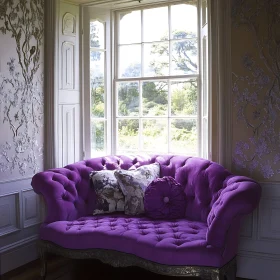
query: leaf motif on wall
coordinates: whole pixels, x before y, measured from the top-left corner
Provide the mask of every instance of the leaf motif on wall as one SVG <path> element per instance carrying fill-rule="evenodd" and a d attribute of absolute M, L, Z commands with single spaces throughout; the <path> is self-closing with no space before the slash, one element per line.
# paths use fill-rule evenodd
<path fill-rule="evenodd" d="M 42 71 L 38 71 L 41 65 L 41 51 L 43 43 L 43 25 L 44 21 L 43 4 L 43 0 L 32 0 L 28 1 L 22 0 L 5 0 L 0 2 L 0 32 L 14 39 L 17 57 L 11 58 L 7 63 L 8 75 L 0 76 L 0 108 L 4 117 L 1 121 L 10 127 L 10 135 L 14 141 L 10 142 L 0 143 L 0 172 L 10 171 L 13 172 L 19 172 L 22 176 L 29 172 L 35 173 L 39 168 L 40 158 L 42 155 L 42 144 L 39 138 L 42 134 L 43 118 L 43 78 Z"/>
<path fill-rule="evenodd" d="M 279 167 L 280 155 L 279 157 L 280 145 L 279 125 L 280 117 L 280 15 L 280 1 L 270 0 L 232 0 L 232 21 L 233 27 L 248 33 L 254 40 L 254 48 L 247 50 L 245 48 L 242 60 L 242 65 L 243 69 L 233 69 L 233 86 L 232 91 L 234 102 L 234 109 L 236 118 L 238 122 L 243 124 L 235 133 L 239 133 L 241 127 L 246 129 L 245 134 L 250 136 L 247 140 L 237 141 L 234 148 L 233 155 L 233 163 L 235 168 L 251 175 L 255 174 L 260 177 L 268 179 L 280 173 Z"/>

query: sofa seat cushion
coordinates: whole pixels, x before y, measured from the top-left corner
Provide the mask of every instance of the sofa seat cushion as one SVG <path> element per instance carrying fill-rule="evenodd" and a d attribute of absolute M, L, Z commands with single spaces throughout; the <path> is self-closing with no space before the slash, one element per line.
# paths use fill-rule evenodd
<path fill-rule="evenodd" d="M 59 221 L 48 224 L 42 224 L 40 231 L 40 238 L 54 243 L 62 247 L 72 249 L 88 249 L 95 248 L 116 250 L 126 253 L 130 253 L 147 260 L 163 264 L 172 265 L 195 265 L 220 267 L 229 261 L 222 257 L 222 249 L 215 248 L 207 244 L 206 239 L 207 224 L 202 222 L 190 221 L 183 219 L 172 220 L 168 221 L 160 220 L 153 220 L 143 216 L 127 216 L 115 213 L 104 215 L 83 217 L 73 221 Z"/>

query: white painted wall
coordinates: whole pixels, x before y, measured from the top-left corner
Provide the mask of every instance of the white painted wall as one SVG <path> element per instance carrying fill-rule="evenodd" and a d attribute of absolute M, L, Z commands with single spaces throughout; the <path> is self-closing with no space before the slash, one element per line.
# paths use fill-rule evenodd
<path fill-rule="evenodd" d="M 55 123 L 54 128 L 55 141 L 49 140 L 48 130 L 52 124 L 49 117 L 45 114 L 45 127 L 44 123 L 43 82 L 44 64 L 43 66 L 44 48 L 43 44 L 44 32 L 43 26 L 44 17 L 34 19 L 35 23 L 43 33 L 39 46 L 40 50 L 39 68 L 29 85 L 33 85 L 31 92 L 23 92 L 27 84 L 25 77 L 29 77 L 33 66 L 34 47 L 37 51 L 37 42 L 33 39 L 29 40 L 30 48 L 18 53 L 16 47 L 16 42 L 11 33 L 7 29 L 6 34 L 2 34 L 0 29 L 0 275 L 37 258 L 36 241 L 38 237 L 39 224 L 42 222 L 44 214 L 44 204 L 41 197 L 34 193 L 30 183 L 33 175 L 47 167 L 63 166 L 81 159 L 81 148 L 80 144 L 81 134 L 80 102 L 79 63 L 79 6 L 55 0 L 45 3 L 48 7 L 43 7 L 43 0 L 40 12 L 49 11 L 56 13 L 50 16 L 48 24 L 54 19 L 54 27 L 50 25 L 45 31 L 51 30 L 55 39 L 54 55 L 46 58 L 49 65 L 49 60 L 55 60 L 56 69 L 44 69 L 56 76 L 52 84 L 45 87 L 47 93 L 44 100 L 50 102 L 49 95 L 53 93 L 53 108 L 48 103 L 46 114 L 53 114 Z M 23 115 L 18 112 L 21 102 L 28 102 L 24 99 L 27 94 L 31 99 L 30 104 L 24 107 L 28 107 L 32 108 Z M 56 151 L 55 155 L 51 157 L 45 157 L 45 162 L 43 161 L 44 131 L 46 140 L 45 152 Z M 16 75 L 11 72 L 11 66 L 7 65 L 11 58 L 15 58 L 15 70 L 20 73 Z M 14 76 L 18 82 L 15 87 L 6 82 Z M 30 68 L 25 69 L 26 63 L 23 59 L 25 54 L 27 61 L 30 57 Z M 5 18 L 0 17 L 0 28 L 4 27 Z M 21 98 L 18 105 L 12 106 L 18 97 Z M 25 44 L 23 36 L 20 41 L 21 47 Z M 20 0 L 15 0 L 13 8 L 18 4 Z M 23 14 L 21 10 L 17 13 L 20 18 Z M 33 1 L 27 1 L 27 9 Z M 0 8 L 7 8 L 4 4 L 0 4 Z M 21 125 L 21 117 L 26 121 Z M 12 11 L 11 7 L 8 7 L 8 13 Z M 47 82 L 52 81 L 47 74 L 48 78 Z M 17 90 L 21 85 L 22 91 Z M 47 31 L 47 37 L 51 36 Z M 26 28 L 23 24 L 21 28 Z M 18 63 L 22 61 L 22 66 Z M 17 130 L 18 134 L 13 133 Z"/>
<path fill-rule="evenodd" d="M 39 1 L 29 19 L 39 31 L 36 37 L 32 36 L 28 39 L 27 34 L 32 34 L 32 25 L 17 24 L 19 19 L 27 22 L 26 14 L 23 9 L 31 10 L 30 4 L 28 0 L 24 7 L 18 6 L 20 0 L 14 0 L 4 4 L 1 2 L 0 9 L 6 13 L 0 13 L 0 275 L 8 271 L 35 259 L 37 255 L 35 244 L 37 238 L 39 224 L 42 219 L 42 209 L 40 199 L 33 191 L 30 184 L 32 176 L 43 168 L 43 118 L 44 114 L 43 93 L 43 41 L 44 37 L 43 22 L 43 1 Z M 7 15 L 11 15 L 16 11 L 15 16 L 11 16 L 8 29 L 5 23 Z M 16 38 L 14 34 L 22 34 Z M 18 12 L 15 7 L 19 7 Z"/>

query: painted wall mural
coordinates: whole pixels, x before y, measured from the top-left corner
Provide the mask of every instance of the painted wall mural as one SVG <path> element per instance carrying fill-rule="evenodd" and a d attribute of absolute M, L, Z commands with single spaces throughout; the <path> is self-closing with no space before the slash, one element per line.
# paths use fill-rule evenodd
<path fill-rule="evenodd" d="M 37 171 L 42 167 L 43 128 L 43 68 L 42 64 L 43 42 L 43 25 L 44 21 L 43 6 L 43 0 L 0 0 L 0 124 L 0 180 L 10 178 L 11 174 L 17 176 L 31 175 Z"/>
<path fill-rule="evenodd" d="M 236 171 L 263 181 L 267 180 L 271 181 L 279 180 L 280 176 L 280 0 L 232 0 L 232 67 L 233 121 L 233 166 Z"/>

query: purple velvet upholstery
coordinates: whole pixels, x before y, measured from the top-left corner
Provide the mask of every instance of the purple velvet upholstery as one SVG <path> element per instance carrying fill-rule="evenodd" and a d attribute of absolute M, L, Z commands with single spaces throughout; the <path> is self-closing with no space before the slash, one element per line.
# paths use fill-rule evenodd
<path fill-rule="evenodd" d="M 259 203 L 261 192 L 260 185 L 251 179 L 246 177 L 233 175 L 220 165 L 204 159 L 192 157 L 164 155 L 158 156 L 109 156 L 101 158 L 95 158 L 39 173 L 32 178 L 32 186 L 37 194 L 42 194 L 46 202 L 48 210 L 45 222 L 41 227 L 40 234 L 41 239 L 51 241 L 63 247 L 76 249 L 81 248 L 99 248 L 112 249 L 130 253 L 162 264 L 179 265 L 197 265 L 221 267 L 236 255 L 237 250 L 240 220 L 243 216 L 253 211 Z M 132 217 L 118 214 L 114 215 L 92 216 L 95 203 L 95 194 L 89 183 L 89 173 L 93 170 L 114 169 L 116 164 L 123 169 L 128 169 L 132 166 L 136 167 L 155 162 L 160 163 L 161 171 L 161 176 L 171 176 L 184 187 L 186 198 L 186 213 L 184 219 L 166 221 L 158 220 L 151 220 L 146 217 Z"/>
<path fill-rule="evenodd" d="M 164 176 L 164 177 L 153 180 L 147 188 L 145 192 L 144 201 L 145 215 L 153 219 L 169 219 L 184 218 L 185 214 L 186 204 L 186 197 L 182 185 L 176 182 L 174 178 L 170 176 Z"/>

